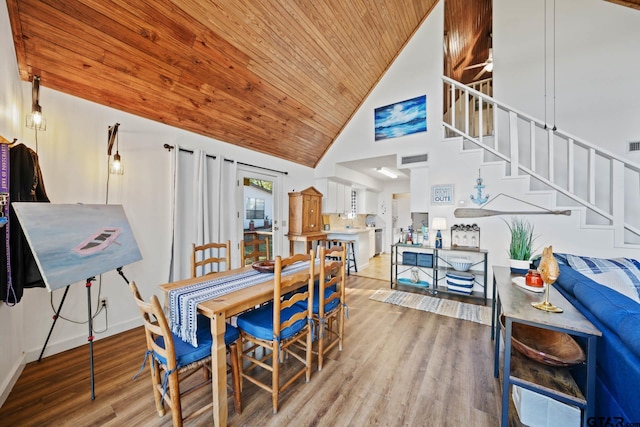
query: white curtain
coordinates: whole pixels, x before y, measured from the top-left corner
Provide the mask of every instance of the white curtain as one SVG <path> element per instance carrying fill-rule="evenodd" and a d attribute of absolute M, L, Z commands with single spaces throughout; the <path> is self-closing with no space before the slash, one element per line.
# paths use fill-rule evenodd
<path fill-rule="evenodd" d="M 220 156 L 214 157 L 201 150 L 193 150 L 193 154 L 183 151 L 176 145 L 172 153 L 172 182 L 170 194 L 172 218 L 171 268 L 169 274 L 169 281 L 175 281 L 190 277 L 190 267 L 191 247 L 193 243 L 199 245 L 210 242 L 222 242 L 230 239 L 232 243 L 232 266 L 239 265 L 239 253 L 233 249 L 238 246 L 235 216 L 235 179 L 236 167 L 235 162 L 224 161 Z"/>
<path fill-rule="evenodd" d="M 231 267 L 235 268 L 240 266 L 240 258 L 238 228 L 238 220 L 237 193 L 238 189 L 237 180 L 237 165 L 235 161 L 229 161 L 222 159 L 219 164 L 220 169 L 219 202 L 218 206 L 220 238 L 220 241 L 231 240 Z"/>
<path fill-rule="evenodd" d="M 178 255 L 180 254 L 179 243 L 182 239 L 182 231 L 178 220 L 180 208 L 180 199 L 181 192 L 179 191 L 180 183 L 180 155 L 179 157 L 180 149 L 176 143 L 170 154 L 170 174 L 171 174 L 169 199 L 170 205 L 170 218 L 171 234 L 170 257 L 170 265 L 168 277 L 169 282 L 177 280 L 181 277 L 182 263 L 182 258 Z"/>
<path fill-rule="evenodd" d="M 193 156 L 194 160 L 193 191 L 194 191 L 191 228 L 192 243 L 199 245 L 206 243 L 212 242 L 212 228 L 210 225 L 209 202 L 209 186 L 207 158 L 206 153 L 201 150 L 194 150 Z"/>

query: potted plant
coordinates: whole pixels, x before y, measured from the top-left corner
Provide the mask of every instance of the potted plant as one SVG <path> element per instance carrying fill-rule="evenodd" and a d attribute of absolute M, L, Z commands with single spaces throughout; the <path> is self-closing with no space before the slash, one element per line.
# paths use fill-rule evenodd
<path fill-rule="evenodd" d="M 518 274 L 526 274 L 529 269 L 532 252 L 532 247 L 534 239 L 534 227 L 527 220 L 513 216 L 510 223 L 507 222 L 510 232 L 510 238 L 509 255 L 511 271 Z"/>

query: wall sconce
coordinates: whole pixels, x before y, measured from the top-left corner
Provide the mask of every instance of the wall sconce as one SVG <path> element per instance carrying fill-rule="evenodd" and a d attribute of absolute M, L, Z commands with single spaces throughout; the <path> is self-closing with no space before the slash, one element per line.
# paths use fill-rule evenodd
<path fill-rule="evenodd" d="M 34 129 L 37 131 L 46 131 L 46 120 L 42 114 L 41 107 L 39 104 L 39 90 L 40 76 L 34 75 L 32 81 L 32 111 L 26 117 L 26 127 L 30 129 Z"/>
<path fill-rule="evenodd" d="M 438 248 L 442 248 L 442 237 L 441 230 L 445 230 L 447 229 L 446 218 L 438 217 L 434 217 L 432 223 L 432 228 L 436 230 L 437 230 L 435 241 L 435 247 Z"/>
<path fill-rule="evenodd" d="M 108 127 L 108 156 L 111 156 L 114 143 L 115 141 L 116 147 L 116 152 L 113 156 L 113 158 L 110 163 L 109 174 L 122 175 L 124 174 L 124 170 L 119 153 L 119 143 L 118 132 L 119 122 L 114 125 Z"/>

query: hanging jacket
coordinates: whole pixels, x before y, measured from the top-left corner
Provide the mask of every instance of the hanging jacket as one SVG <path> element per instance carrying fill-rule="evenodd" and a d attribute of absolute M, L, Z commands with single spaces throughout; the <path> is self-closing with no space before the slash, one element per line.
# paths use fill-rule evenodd
<path fill-rule="evenodd" d="M 44 282 L 36 263 L 32 252 L 13 209 L 10 204 L 9 215 L 10 237 L 10 264 L 12 283 L 9 289 L 7 278 L 7 257 L 5 244 L 0 244 L 0 299 L 11 305 L 20 301 L 23 295 L 24 288 L 45 287 Z M 39 165 L 37 154 L 22 143 L 10 148 L 10 176 L 9 185 L 10 203 L 17 202 L 49 202 Z"/>

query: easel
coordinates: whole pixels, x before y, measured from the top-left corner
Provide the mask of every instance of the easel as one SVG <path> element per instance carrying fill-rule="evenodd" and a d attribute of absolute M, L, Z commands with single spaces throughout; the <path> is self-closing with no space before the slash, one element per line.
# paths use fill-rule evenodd
<path fill-rule="evenodd" d="M 94 338 L 93 333 L 93 319 L 91 307 L 91 288 L 92 284 L 91 282 L 95 280 L 95 277 L 91 277 L 86 279 L 85 285 L 87 290 L 88 323 L 88 337 L 90 357 L 90 372 L 91 400 L 95 400 L 94 366 L 93 357 L 93 342 Z M 57 321 L 70 287 L 70 285 L 67 285 L 64 293 L 59 305 L 53 318 L 53 322 L 37 362 L 40 362 L 46 349 L 47 345 Z M 118 267 L 116 271 L 125 281 L 128 285 L 129 282 L 122 272 L 122 267 Z"/>

